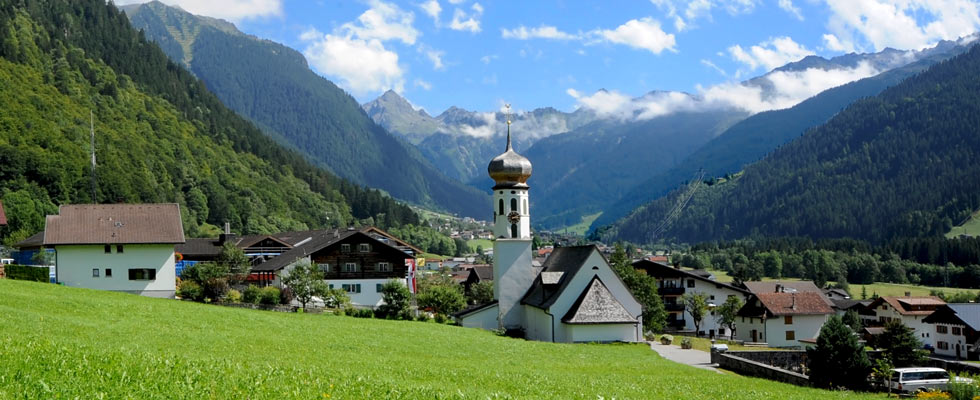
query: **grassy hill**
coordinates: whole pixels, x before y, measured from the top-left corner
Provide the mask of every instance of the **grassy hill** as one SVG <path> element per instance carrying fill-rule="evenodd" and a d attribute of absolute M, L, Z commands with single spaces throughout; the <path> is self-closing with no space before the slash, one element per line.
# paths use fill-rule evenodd
<path fill-rule="evenodd" d="M 665 361 L 644 345 L 571 345 L 531 342 L 500 337 L 489 332 L 430 323 L 372 320 L 320 315 L 271 313 L 10 280 L 0 280 L 0 375 L 0 398 L 156 398 L 179 399 L 220 398 L 357 398 L 620 398 L 756 399 L 761 398 L 835 399 L 862 398 L 860 394 L 817 390 L 732 375 L 722 375 Z"/>

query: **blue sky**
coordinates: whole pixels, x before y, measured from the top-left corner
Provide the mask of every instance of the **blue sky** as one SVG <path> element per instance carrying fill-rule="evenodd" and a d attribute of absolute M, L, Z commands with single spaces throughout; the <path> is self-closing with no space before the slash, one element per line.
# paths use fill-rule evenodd
<path fill-rule="evenodd" d="M 702 94 L 766 72 L 771 69 L 810 54 L 830 57 L 852 51 L 871 52 L 885 48 L 922 49 L 942 39 L 954 39 L 980 30 L 980 0 L 757 0 L 541 1 L 419 0 L 415 1 L 211 0 L 164 0 L 194 13 L 231 20 L 244 32 L 286 44 L 304 53 L 314 70 L 343 87 L 363 103 L 392 88 L 434 116 L 453 105 L 472 110 L 495 110 L 507 101 L 520 111 L 549 106 L 568 111 L 582 105 L 622 100 L 594 95 L 598 89 L 607 89 L 620 98 L 636 97 L 657 89 Z M 868 70 L 828 81 L 825 86 L 868 75 Z M 116 3 L 144 2 L 140 0 L 123 0 Z"/>

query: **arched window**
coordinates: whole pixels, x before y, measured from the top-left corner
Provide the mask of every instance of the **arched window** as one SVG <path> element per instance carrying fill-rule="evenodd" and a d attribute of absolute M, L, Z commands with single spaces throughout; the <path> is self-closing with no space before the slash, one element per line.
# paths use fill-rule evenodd
<path fill-rule="evenodd" d="M 511 211 L 519 211 L 518 208 L 518 203 L 516 198 L 512 198 L 511 201 L 511 206 L 510 204 Z"/>
<path fill-rule="evenodd" d="M 504 201 L 503 199 L 499 199 L 498 203 L 499 209 L 498 215 L 504 215 Z"/>
<path fill-rule="evenodd" d="M 517 224 L 512 224 L 511 227 L 511 238 L 517 238 Z"/>

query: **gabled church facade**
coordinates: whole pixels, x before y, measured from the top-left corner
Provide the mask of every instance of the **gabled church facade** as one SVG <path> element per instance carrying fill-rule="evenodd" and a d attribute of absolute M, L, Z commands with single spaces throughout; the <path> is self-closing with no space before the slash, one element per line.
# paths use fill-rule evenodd
<path fill-rule="evenodd" d="M 509 331 L 521 331 L 527 339 L 556 342 L 634 342 L 643 340 L 642 308 L 594 245 L 556 248 L 539 270 L 532 266 L 531 236 L 527 180 L 532 170 L 530 161 L 512 149 L 508 119 L 507 151 L 491 160 L 487 171 L 495 183 L 493 190 L 494 220 L 494 301 L 457 313 L 456 318 L 463 326 L 486 329 L 503 329 Z"/>

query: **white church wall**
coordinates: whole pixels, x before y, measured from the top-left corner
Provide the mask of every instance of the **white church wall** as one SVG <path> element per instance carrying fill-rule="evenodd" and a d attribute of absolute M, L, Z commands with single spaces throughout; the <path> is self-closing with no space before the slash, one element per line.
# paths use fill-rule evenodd
<path fill-rule="evenodd" d="M 633 324 L 595 324 L 593 325 L 567 325 L 567 331 L 569 336 L 567 341 L 579 343 L 586 342 L 634 342 L 639 341 L 637 326 Z"/>
<path fill-rule="evenodd" d="M 533 306 L 524 306 L 526 319 L 525 328 L 525 337 L 530 340 L 547 341 L 552 341 L 552 316 L 548 315 L 545 311 Z"/>
<path fill-rule="evenodd" d="M 598 276 L 610 292 L 625 308 L 630 314 L 638 316 L 637 320 L 641 321 L 642 306 L 633 298 L 630 292 L 607 263 L 597 251 L 593 251 L 584 264 L 568 284 L 562 294 L 550 308 L 551 314 L 555 315 L 556 341 L 568 342 L 573 341 L 573 329 L 569 328 L 567 324 L 562 323 L 561 320 L 594 277 Z"/>
<path fill-rule="evenodd" d="M 464 327 L 491 330 L 498 328 L 498 321 L 497 319 L 499 311 L 498 306 L 495 305 L 467 315 L 463 318 L 460 319 L 460 324 Z"/>
<path fill-rule="evenodd" d="M 524 320 L 524 307 L 520 306 L 520 300 L 527 292 L 534 280 L 534 272 L 531 266 L 531 240 L 517 239 L 497 239 L 494 243 L 494 273 L 495 277 L 494 284 L 495 298 L 498 302 L 500 313 L 500 320 L 505 328 L 520 328 Z"/>

